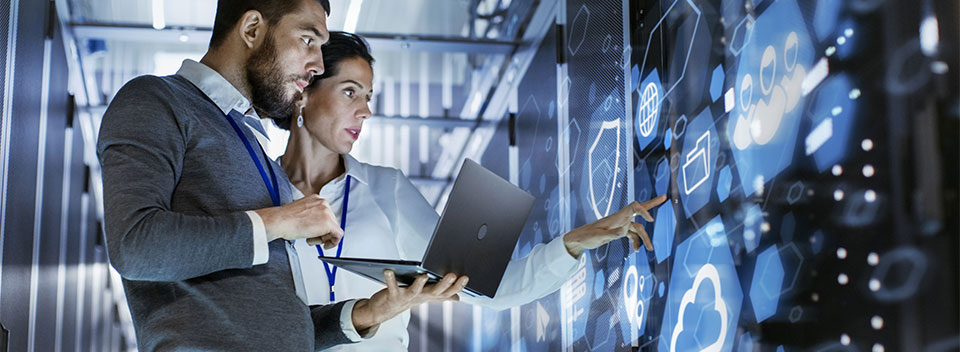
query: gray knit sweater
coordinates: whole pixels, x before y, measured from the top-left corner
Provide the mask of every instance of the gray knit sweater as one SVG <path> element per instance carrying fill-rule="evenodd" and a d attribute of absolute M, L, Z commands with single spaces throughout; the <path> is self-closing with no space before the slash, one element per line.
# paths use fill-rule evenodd
<path fill-rule="evenodd" d="M 220 110 L 205 94 L 182 76 L 163 77 L 146 76 L 133 79 L 119 91 L 103 117 L 98 144 L 103 180 L 106 240 L 110 262 L 121 275 L 141 351 L 174 350 L 261 351 L 309 351 L 349 342 L 340 325 L 341 304 L 308 307 L 296 296 L 284 240 L 271 241 L 269 263 L 253 266 L 252 223 L 244 211 L 273 206 L 272 199 L 245 147 Z M 292 201 L 290 186 L 281 168 L 274 163 L 283 204 Z M 257 141 L 247 128 L 243 128 L 256 151 Z"/>

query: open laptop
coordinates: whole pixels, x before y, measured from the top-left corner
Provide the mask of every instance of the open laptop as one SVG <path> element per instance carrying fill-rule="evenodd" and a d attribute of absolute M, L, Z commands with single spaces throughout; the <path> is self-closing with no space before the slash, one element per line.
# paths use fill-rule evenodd
<path fill-rule="evenodd" d="M 432 283 L 448 273 L 469 276 L 469 281 L 463 292 L 469 295 L 494 297 L 534 201 L 534 197 L 471 160 L 466 158 L 460 171 L 424 256 L 421 261 L 388 260 L 367 258 L 343 258 L 319 257 L 323 261 L 384 284 L 383 272 L 388 269 L 394 271 L 399 284 L 410 285 L 418 275 L 426 274 Z"/>

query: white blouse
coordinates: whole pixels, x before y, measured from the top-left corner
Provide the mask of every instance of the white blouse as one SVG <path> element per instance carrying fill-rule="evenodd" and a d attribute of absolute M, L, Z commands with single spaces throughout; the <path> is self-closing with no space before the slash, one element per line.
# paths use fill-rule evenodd
<path fill-rule="evenodd" d="M 439 218 L 436 212 L 400 170 L 361 163 L 349 155 L 344 155 L 346 174 L 352 177 L 346 224 L 343 239 L 342 257 L 393 259 L 418 261 L 422 259 Z M 571 277 L 579 262 L 566 251 L 561 236 L 546 244 L 539 244 L 525 257 L 509 262 L 495 298 L 461 296 L 461 301 L 497 310 L 501 310 L 531 302 L 557 290 Z M 411 312 L 407 311 L 381 325 L 375 335 L 358 343 L 334 347 L 330 351 L 390 351 L 407 350 L 409 338 L 407 330 Z M 298 253 L 306 296 L 310 305 L 329 304 L 329 283 L 322 263 L 319 259 L 316 247 L 308 245 L 301 239 L 294 243 Z M 334 293 L 337 301 L 359 298 L 368 298 L 386 286 L 345 270 L 337 270 Z M 342 175 L 322 187 L 319 195 L 327 200 L 335 215 L 340 218 L 346 177 Z M 324 250 L 324 256 L 336 256 L 337 247 Z M 295 198 L 303 198 L 302 194 L 294 188 Z"/>

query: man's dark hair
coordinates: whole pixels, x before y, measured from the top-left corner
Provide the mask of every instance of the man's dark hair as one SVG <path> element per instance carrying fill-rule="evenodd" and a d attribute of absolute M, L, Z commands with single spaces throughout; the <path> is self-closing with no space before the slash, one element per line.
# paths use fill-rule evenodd
<path fill-rule="evenodd" d="M 364 60 L 372 66 L 375 60 L 370 53 L 369 47 L 366 41 L 361 37 L 355 34 L 338 31 L 329 31 L 330 37 L 327 43 L 322 46 L 324 71 L 321 75 L 315 76 L 312 82 L 305 90 L 309 91 L 317 87 L 323 80 L 337 75 L 340 63 L 345 60 L 356 58 L 360 58 Z M 287 119 L 274 119 L 274 122 L 282 129 L 289 130 L 291 121 L 288 117 Z"/>
<path fill-rule="evenodd" d="M 218 0 L 217 9 L 210 44 L 211 48 L 216 47 L 224 42 L 229 32 L 233 29 L 246 11 L 255 10 L 259 11 L 270 24 L 276 23 L 285 15 L 297 10 L 303 1 L 315 1 L 320 3 L 329 17 L 330 11 L 330 7 L 329 0 Z"/>

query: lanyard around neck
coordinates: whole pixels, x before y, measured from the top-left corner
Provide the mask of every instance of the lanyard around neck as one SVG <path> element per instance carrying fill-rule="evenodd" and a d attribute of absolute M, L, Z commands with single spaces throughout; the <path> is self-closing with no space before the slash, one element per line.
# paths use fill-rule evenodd
<path fill-rule="evenodd" d="M 328 281 L 329 287 L 329 295 L 330 303 L 336 302 L 334 289 L 338 267 L 329 265 L 328 263 L 322 261 Z M 346 175 L 345 186 L 341 215 L 341 228 L 345 233 L 350 188 L 351 182 L 351 175 Z M 341 256 L 344 239 L 343 237 L 339 243 L 336 254 L 337 259 Z M 316 247 L 320 257 L 324 257 L 323 251 L 320 245 L 316 245 Z"/>
<path fill-rule="evenodd" d="M 231 115 L 239 113 L 234 110 L 228 114 L 224 115 L 235 131 L 243 143 L 250 156 L 258 169 L 262 179 L 270 194 L 274 206 L 282 206 L 280 198 L 277 177 L 269 161 L 269 159 L 262 147 L 260 149 L 271 175 L 269 177 L 261 162 L 257 156 L 251 144 L 244 134 L 239 126 Z M 258 142 L 258 147 L 260 146 Z"/>

